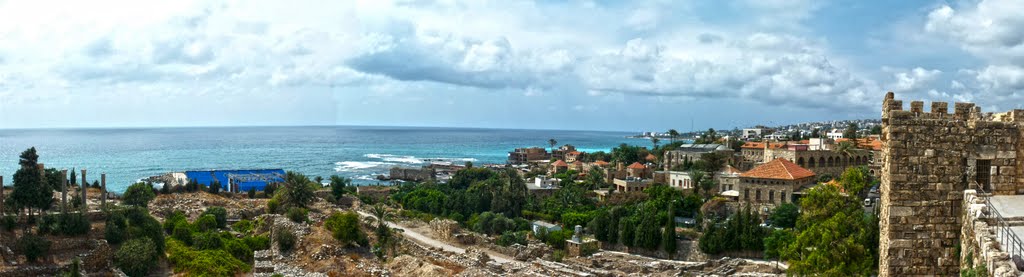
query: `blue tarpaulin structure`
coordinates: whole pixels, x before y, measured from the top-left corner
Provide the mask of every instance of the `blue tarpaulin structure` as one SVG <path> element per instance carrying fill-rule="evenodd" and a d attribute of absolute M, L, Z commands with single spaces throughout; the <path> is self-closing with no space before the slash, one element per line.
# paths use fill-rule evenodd
<path fill-rule="evenodd" d="M 244 192 L 254 188 L 258 191 L 262 191 L 270 183 L 284 183 L 285 171 L 282 169 L 260 169 L 258 170 L 217 170 L 195 171 L 186 171 L 185 174 L 189 180 L 194 180 L 200 184 L 207 187 L 215 181 L 220 183 L 222 190 L 227 191 L 230 189 L 230 184 L 235 184 L 239 187 L 237 192 Z"/>

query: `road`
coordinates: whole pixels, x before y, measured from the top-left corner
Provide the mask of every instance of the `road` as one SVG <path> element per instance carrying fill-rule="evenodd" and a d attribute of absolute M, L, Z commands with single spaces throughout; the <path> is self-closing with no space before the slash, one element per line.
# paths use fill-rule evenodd
<path fill-rule="evenodd" d="M 402 234 L 406 237 L 422 245 L 429 247 L 434 247 L 439 248 L 445 251 L 460 254 L 466 253 L 466 249 L 442 241 L 436 240 L 428 236 L 422 234 L 410 228 L 407 228 L 394 222 L 387 221 L 386 224 L 391 228 L 398 228 L 403 230 Z M 501 264 L 510 263 L 521 264 L 521 263 L 501 254 L 488 250 L 484 249 L 490 258 Z M 373 218 L 373 216 L 362 211 L 357 211 L 361 216 Z"/>

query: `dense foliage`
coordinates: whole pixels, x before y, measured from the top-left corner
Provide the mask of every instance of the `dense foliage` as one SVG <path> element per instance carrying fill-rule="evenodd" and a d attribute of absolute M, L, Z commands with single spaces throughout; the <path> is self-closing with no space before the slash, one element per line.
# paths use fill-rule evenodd
<path fill-rule="evenodd" d="M 168 249 L 168 260 L 173 264 L 174 272 L 183 273 L 187 276 L 225 276 L 223 277 L 235 276 L 241 272 L 247 272 L 251 270 L 250 265 L 236 258 L 229 252 L 221 249 L 213 250 L 205 250 L 197 251 L 178 241 L 173 239 L 168 239 L 167 243 Z"/>
<path fill-rule="evenodd" d="M 198 219 L 190 224 L 182 211 L 174 211 L 164 223 L 164 231 L 172 235 L 167 240 L 169 259 L 178 273 L 184 273 L 188 276 L 234 276 L 239 273 L 249 271 L 250 265 L 253 261 L 253 251 L 270 249 L 270 238 L 265 235 L 252 234 L 255 223 L 248 220 L 243 220 L 232 225 L 233 229 L 242 235 L 238 237 L 228 231 L 218 231 L 218 222 L 217 218 L 220 213 L 220 207 L 211 207 Z"/>
<path fill-rule="evenodd" d="M 784 203 L 775 208 L 770 215 L 768 220 L 771 220 L 773 227 L 784 228 L 792 228 L 796 226 L 796 222 L 799 216 L 799 207 L 794 204 L 790 203 Z"/>
<path fill-rule="evenodd" d="M 137 183 L 128 187 L 123 195 L 122 199 L 122 203 L 128 205 L 139 207 L 146 207 L 150 201 L 151 201 L 155 198 L 155 194 L 151 185 L 144 183 Z"/>
<path fill-rule="evenodd" d="M 225 208 L 217 206 L 213 206 L 206 209 L 200 216 L 211 215 L 214 217 L 216 224 L 217 228 L 225 228 L 227 224 L 227 212 Z"/>
<path fill-rule="evenodd" d="M 48 234 L 70 236 L 86 235 L 91 228 L 90 223 L 86 217 L 79 213 L 62 213 L 58 214 L 49 214 L 41 218 L 37 231 L 41 234 Z"/>
<path fill-rule="evenodd" d="M 23 254 L 28 262 L 35 262 L 40 257 L 47 255 L 51 246 L 51 242 L 40 236 L 32 234 L 25 234 L 20 237 L 16 243 L 17 250 Z"/>
<path fill-rule="evenodd" d="M 349 211 L 349 212 L 342 213 L 338 212 L 334 213 L 325 220 L 324 227 L 332 233 L 332 236 L 346 246 L 351 245 L 367 246 L 367 238 L 365 233 L 360 229 L 359 216 L 354 212 Z"/>
<path fill-rule="evenodd" d="M 114 262 L 123 272 L 129 276 L 146 276 L 155 265 L 162 254 L 157 252 L 154 246 L 155 244 L 150 238 L 143 237 L 126 241 L 116 252 L 114 258 Z"/>
<path fill-rule="evenodd" d="M 759 251 L 763 249 L 764 245 L 763 239 L 768 235 L 768 230 L 759 226 L 760 222 L 756 213 L 752 212 L 749 205 L 741 211 L 738 211 L 723 222 L 713 222 L 706 227 L 704 233 L 699 242 L 699 247 L 703 252 L 711 254 L 717 254 L 732 251 L 742 251 L 746 250 L 755 251 Z"/>

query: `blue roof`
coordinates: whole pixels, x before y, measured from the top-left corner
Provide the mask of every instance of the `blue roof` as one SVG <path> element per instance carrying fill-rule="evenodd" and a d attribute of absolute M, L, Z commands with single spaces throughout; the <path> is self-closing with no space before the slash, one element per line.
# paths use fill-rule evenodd
<path fill-rule="evenodd" d="M 285 171 L 282 169 L 262 169 L 258 170 L 219 170 L 197 171 L 186 171 L 185 174 L 189 180 L 194 180 L 200 184 L 208 187 L 214 180 L 220 183 L 222 190 L 227 190 L 228 186 L 231 182 L 230 177 L 239 187 L 239 191 L 247 191 L 253 188 L 257 190 L 263 190 L 268 183 L 280 183 L 284 182 Z"/>

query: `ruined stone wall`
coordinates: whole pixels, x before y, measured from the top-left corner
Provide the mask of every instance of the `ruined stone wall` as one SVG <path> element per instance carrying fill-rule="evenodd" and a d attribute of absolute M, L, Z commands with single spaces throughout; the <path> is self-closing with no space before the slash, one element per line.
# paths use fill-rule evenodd
<path fill-rule="evenodd" d="M 949 113 L 946 102 L 932 102 L 930 112 L 924 112 L 924 102 L 913 101 L 909 111 L 903 110 L 902 101 L 895 99 L 890 91 L 883 100 L 882 117 L 882 151 L 876 159 L 881 159 L 880 264 L 880 276 L 927 275 L 958 275 L 960 267 L 961 224 L 963 220 L 963 191 L 976 183 L 979 161 L 986 160 L 991 162 L 991 186 L 996 194 L 1016 194 L 1020 183 L 1017 177 L 1020 166 L 1016 150 L 1019 145 L 1020 129 L 1014 115 L 1005 120 L 993 120 L 994 116 L 981 114 L 979 109 L 969 103 L 956 103 L 954 113 Z"/>
<path fill-rule="evenodd" d="M 989 224 L 990 212 L 975 190 L 966 190 L 964 194 L 963 217 L 963 224 L 961 230 L 961 268 L 965 269 L 985 265 L 989 276 L 1019 276 L 1022 272 L 1016 269 L 1008 253 L 1000 249 L 999 241 L 996 236 L 995 226 Z"/>

